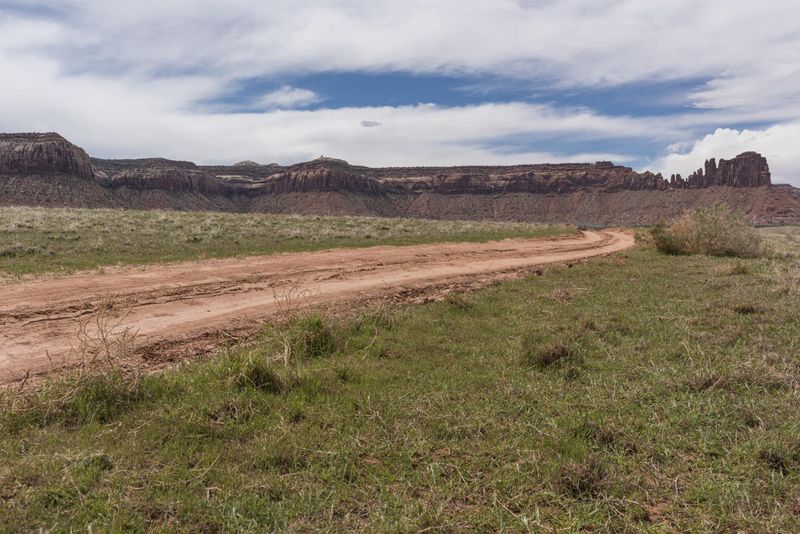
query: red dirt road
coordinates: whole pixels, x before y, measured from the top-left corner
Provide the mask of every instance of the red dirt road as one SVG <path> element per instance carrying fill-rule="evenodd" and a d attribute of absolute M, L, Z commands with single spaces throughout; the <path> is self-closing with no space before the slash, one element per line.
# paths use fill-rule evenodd
<path fill-rule="evenodd" d="M 634 245 L 633 235 L 617 231 L 588 231 L 579 236 L 525 240 L 519 239 L 480 243 L 462 243 L 349 249 L 123 268 L 15 283 L 0 283 L 0 384 L 22 378 L 27 372 L 38 373 L 75 361 L 81 351 L 79 337 L 82 323 L 91 337 L 96 337 L 97 310 L 113 305 L 103 316 L 114 324 L 114 335 L 127 328 L 137 331 L 133 344 L 138 355 L 158 361 L 164 357 L 209 351 L 225 343 L 226 332 L 253 332 L 262 321 L 301 303 L 305 305 L 339 304 L 383 297 L 409 291 L 421 291 L 444 283 L 455 282 L 552 263 L 573 261 L 624 250 Z"/>

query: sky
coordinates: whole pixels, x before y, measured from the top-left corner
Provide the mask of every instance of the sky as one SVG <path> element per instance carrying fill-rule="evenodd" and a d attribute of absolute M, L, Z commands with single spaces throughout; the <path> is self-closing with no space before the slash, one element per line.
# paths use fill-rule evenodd
<path fill-rule="evenodd" d="M 165 157 L 212 164 L 249 160 L 289 164 L 325 155 L 371 166 L 502 164 L 609 160 L 641 170 L 688 175 L 709 157 L 729 158 L 751 149 L 768 157 L 775 183 L 800 183 L 800 2 L 793 0 L 315 0 L 0 0 L 0 132 L 56 131 L 97 157 Z"/>

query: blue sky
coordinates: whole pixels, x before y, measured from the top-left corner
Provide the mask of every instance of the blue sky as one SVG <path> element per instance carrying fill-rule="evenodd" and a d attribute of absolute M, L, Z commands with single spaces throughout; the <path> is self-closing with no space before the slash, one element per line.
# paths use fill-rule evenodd
<path fill-rule="evenodd" d="M 487 0 L 341 0 L 335 3 L 316 0 L 227 0 L 141 0 L 134 3 L 111 0 L 0 0 L 0 71 L 9 82 L 0 89 L 0 131 L 58 131 L 96 156 L 121 157 L 162 156 L 218 164 L 246 159 L 291 163 L 324 154 L 367 165 L 503 164 L 608 159 L 640 169 L 688 174 L 708 157 L 729 158 L 745 150 L 757 150 L 769 157 L 775 181 L 800 184 L 800 91 L 800 8 L 794 0 Z"/>

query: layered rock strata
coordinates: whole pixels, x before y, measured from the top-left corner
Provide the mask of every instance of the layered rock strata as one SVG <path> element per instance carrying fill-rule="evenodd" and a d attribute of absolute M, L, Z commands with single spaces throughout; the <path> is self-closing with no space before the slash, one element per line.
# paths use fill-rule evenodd
<path fill-rule="evenodd" d="M 461 219 L 494 219 L 595 224 L 649 224 L 681 214 L 682 210 L 723 200 L 746 212 L 754 221 L 764 224 L 800 224 L 800 190 L 787 186 L 773 186 L 766 158 L 749 151 L 729 160 L 708 160 L 704 167 L 685 179 L 675 174 L 667 181 L 659 174 L 640 172 L 610 162 L 491 166 L 376 168 L 351 165 L 341 159 L 323 158 L 291 166 L 263 165 L 248 160 L 231 166 L 198 166 L 191 162 L 155 158 L 118 160 L 90 159 L 85 152 L 55 133 L 39 134 L 0 134 L 0 205 L 22 205 L 240 211 L 342 215 L 346 214 Z"/>

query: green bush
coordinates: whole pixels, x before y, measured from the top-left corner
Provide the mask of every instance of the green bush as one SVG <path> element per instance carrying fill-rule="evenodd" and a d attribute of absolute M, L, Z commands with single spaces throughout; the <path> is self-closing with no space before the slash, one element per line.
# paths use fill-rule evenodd
<path fill-rule="evenodd" d="M 705 208 L 699 208 L 688 212 L 671 225 L 660 224 L 653 228 L 652 234 L 657 250 L 667 254 L 702 254 L 714 256 L 721 256 L 754 258 L 763 256 L 767 251 L 762 237 L 748 222 L 743 213 L 733 210 L 725 204 L 719 203 Z"/>

